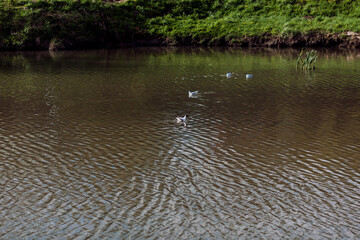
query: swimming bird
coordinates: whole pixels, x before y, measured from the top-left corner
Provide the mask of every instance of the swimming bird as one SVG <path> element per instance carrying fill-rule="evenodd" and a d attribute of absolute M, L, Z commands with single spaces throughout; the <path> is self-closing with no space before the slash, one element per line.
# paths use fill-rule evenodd
<path fill-rule="evenodd" d="M 177 116 L 176 119 L 177 123 L 185 123 L 187 118 L 187 115 L 183 116 L 185 117 L 181 117 Z"/>
<path fill-rule="evenodd" d="M 232 75 L 232 73 L 227 73 L 226 76 L 228 78 L 230 78 Z"/>
<path fill-rule="evenodd" d="M 246 78 L 249 79 L 247 78 L 252 78 L 254 76 L 251 74 L 246 74 Z"/>
<path fill-rule="evenodd" d="M 196 96 L 199 91 L 197 90 L 198 91 L 193 91 L 195 92 L 188 91 L 189 98 L 194 97 Z"/>

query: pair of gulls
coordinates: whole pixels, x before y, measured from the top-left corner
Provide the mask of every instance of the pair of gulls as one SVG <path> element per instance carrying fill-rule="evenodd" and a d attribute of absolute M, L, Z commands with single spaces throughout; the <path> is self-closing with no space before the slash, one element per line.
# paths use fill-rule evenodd
<path fill-rule="evenodd" d="M 246 79 L 252 78 L 254 76 L 251 74 L 247 74 L 245 75 Z M 226 76 L 228 78 L 230 78 L 232 75 L 232 73 L 227 73 Z"/>
<path fill-rule="evenodd" d="M 181 117 L 177 116 L 176 119 L 177 123 L 181 123 L 185 125 L 183 126 L 186 126 L 187 115 L 183 116 L 185 117 Z M 189 98 L 196 97 L 199 91 L 198 90 L 196 91 L 192 91 L 194 92 L 188 91 L 188 94 Z M 246 78 L 249 79 L 247 78 L 251 78 L 254 76 L 251 74 L 246 74 Z M 227 73 L 226 76 L 228 78 L 230 78 L 232 75 L 232 73 Z"/>
<path fill-rule="evenodd" d="M 182 123 L 185 127 L 186 125 L 187 115 L 186 115 L 183 117 L 177 116 L 176 119 L 177 123 Z M 189 98 L 191 98 L 196 97 L 199 91 L 198 90 L 196 91 L 192 91 L 194 92 L 188 91 L 188 93 Z"/>

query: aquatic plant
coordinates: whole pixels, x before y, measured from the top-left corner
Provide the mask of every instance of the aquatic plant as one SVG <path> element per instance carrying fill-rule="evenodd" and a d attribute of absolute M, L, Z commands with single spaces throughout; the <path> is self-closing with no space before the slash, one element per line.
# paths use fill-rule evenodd
<path fill-rule="evenodd" d="M 304 49 L 302 49 L 298 56 L 296 67 L 299 68 L 303 68 L 301 69 L 308 70 L 315 69 L 315 65 L 318 55 L 317 56 L 317 51 L 313 50 L 306 50 L 304 56 Z"/>

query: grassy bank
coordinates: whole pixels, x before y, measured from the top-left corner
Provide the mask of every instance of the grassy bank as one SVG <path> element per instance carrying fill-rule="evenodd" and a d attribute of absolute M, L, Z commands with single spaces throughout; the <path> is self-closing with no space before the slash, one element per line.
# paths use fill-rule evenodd
<path fill-rule="evenodd" d="M 136 38 L 136 34 L 142 31 L 138 26 L 144 26 L 144 18 L 134 13 L 136 9 L 133 4 L 114 5 L 101 2 L 83 1 L 38 1 L 34 2 L 26 1 L 6 1 L 0 1 L 0 49 L 40 49 L 55 48 L 59 49 L 72 48 L 84 48 L 99 47 L 119 42 L 129 42 Z"/>
<path fill-rule="evenodd" d="M 259 0 L 255 1 L 245 0 L 130 0 L 122 3 L 82 0 L 83 1 L 63 0 L 18 1 L 10 0 L 0 0 L 0 49 L 56 49 L 106 47 L 136 44 L 202 45 L 273 46 L 334 46 L 359 47 L 359 40 L 357 34 L 347 32 L 351 31 L 356 33 L 360 32 L 360 1 L 320 0 Z"/>

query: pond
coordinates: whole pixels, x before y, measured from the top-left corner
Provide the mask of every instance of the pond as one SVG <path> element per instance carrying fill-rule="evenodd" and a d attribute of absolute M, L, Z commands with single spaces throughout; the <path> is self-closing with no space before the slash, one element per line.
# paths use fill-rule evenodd
<path fill-rule="evenodd" d="M 299 49 L 277 49 L 130 48 L 129 49 L 52 52 L 0 53 L 0 237 L 4 239 L 273 239 L 353 239 L 360 236 L 360 51 L 320 50 L 315 71 L 296 70 L 296 62 Z M 176 122 L 175 117 L 187 115 L 186 124 Z M 189 98 L 188 91 L 199 91 L 196 96 Z M 253 78 L 246 78 L 245 74 L 252 74 Z"/>

